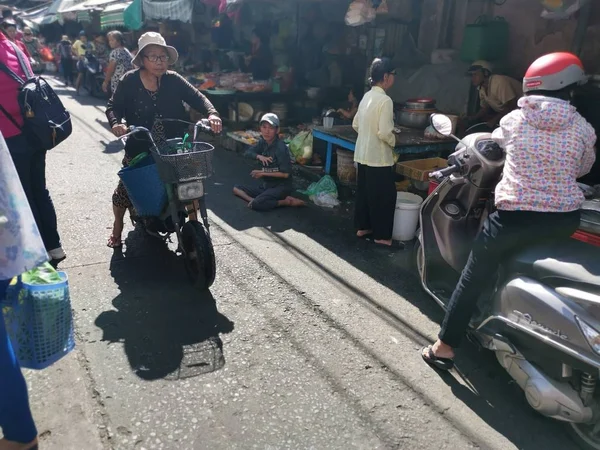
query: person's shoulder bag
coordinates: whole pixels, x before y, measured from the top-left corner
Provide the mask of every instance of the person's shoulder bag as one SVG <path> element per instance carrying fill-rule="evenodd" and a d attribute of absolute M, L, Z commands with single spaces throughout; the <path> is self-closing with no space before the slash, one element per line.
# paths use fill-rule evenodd
<path fill-rule="evenodd" d="M 44 78 L 34 75 L 25 62 L 25 56 L 22 52 L 14 43 L 10 42 L 15 52 L 21 67 L 27 78 L 23 79 L 9 68 L 6 64 L 0 62 L 0 69 L 20 85 L 18 96 L 18 101 L 25 124 L 21 127 L 13 117 L 4 108 L 0 103 L 0 110 L 15 126 L 21 130 L 33 145 L 45 150 L 50 150 L 70 136 L 72 132 L 72 124 L 70 115 L 53 89 Z"/>

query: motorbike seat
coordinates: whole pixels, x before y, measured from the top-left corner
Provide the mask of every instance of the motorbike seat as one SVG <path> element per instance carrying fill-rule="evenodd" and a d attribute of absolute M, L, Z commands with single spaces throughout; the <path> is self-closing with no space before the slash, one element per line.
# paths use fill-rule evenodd
<path fill-rule="evenodd" d="M 519 273 L 541 281 L 545 281 L 551 285 L 555 285 L 566 282 L 572 284 L 585 284 L 600 288 L 600 248 L 572 239 L 567 239 L 549 245 L 533 246 L 525 249 L 509 259 L 507 266 L 512 273 Z"/>

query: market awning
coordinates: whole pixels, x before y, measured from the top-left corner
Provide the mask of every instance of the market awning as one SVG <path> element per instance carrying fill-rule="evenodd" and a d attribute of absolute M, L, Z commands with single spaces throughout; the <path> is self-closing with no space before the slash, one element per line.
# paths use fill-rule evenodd
<path fill-rule="evenodd" d="M 143 11 L 146 18 L 158 20 L 171 20 L 189 23 L 191 22 L 193 11 L 194 0 L 177 0 L 163 1 L 143 0 Z"/>
<path fill-rule="evenodd" d="M 131 30 L 140 30 L 144 25 L 142 10 L 142 0 L 134 0 L 126 9 L 123 13 L 125 27 Z"/>
<path fill-rule="evenodd" d="M 107 6 L 101 14 L 100 19 L 100 25 L 103 30 L 112 28 L 121 27 L 125 27 L 125 23 L 124 14 L 125 10 L 130 6 L 132 2 L 123 2 L 116 4 Z"/>

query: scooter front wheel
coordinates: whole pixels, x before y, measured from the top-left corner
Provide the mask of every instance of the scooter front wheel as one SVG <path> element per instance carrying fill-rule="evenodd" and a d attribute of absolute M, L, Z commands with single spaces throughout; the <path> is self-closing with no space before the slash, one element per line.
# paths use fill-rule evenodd
<path fill-rule="evenodd" d="M 598 426 L 597 420 L 595 423 L 587 424 L 570 423 L 566 424 L 571 435 L 578 445 L 583 450 L 600 450 L 600 436 L 597 430 Z"/>
<path fill-rule="evenodd" d="M 214 250 L 212 242 L 208 233 L 201 223 L 197 221 L 189 221 L 182 227 L 182 245 L 184 252 L 186 270 L 190 279 L 196 288 L 201 291 L 205 291 L 209 289 L 214 282 L 216 275 L 216 266 Z"/>

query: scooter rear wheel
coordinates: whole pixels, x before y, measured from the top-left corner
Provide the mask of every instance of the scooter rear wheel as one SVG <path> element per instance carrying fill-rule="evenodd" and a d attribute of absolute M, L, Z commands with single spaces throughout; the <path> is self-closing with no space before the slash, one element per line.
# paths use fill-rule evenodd
<path fill-rule="evenodd" d="M 208 233 L 200 222 L 196 221 L 189 221 L 182 227 L 182 244 L 185 254 L 185 264 L 188 275 L 196 288 L 201 291 L 205 291 L 209 289 L 214 282 L 216 275 L 216 266 L 214 249 L 212 242 Z"/>

